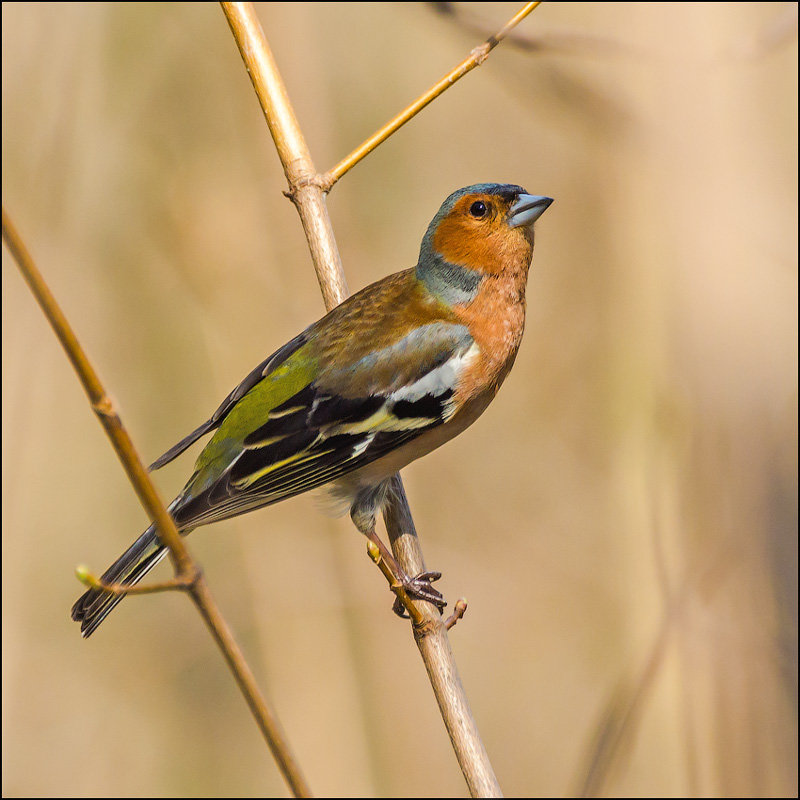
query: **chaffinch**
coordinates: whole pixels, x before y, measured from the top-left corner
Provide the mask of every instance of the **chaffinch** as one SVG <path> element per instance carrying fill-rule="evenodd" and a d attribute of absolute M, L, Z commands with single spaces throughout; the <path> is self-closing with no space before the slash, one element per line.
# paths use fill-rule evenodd
<path fill-rule="evenodd" d="M 327 484 L 338 498 L 346 500 L 357 529 L 377 543 L 411 594 L 444 606 L 441 596 L 430 584 L 437 572 L 408 579 L 375 534 L 376 516 L 386 502 L 390 476 L 414 460 L 440 446 L 474 422 L 492 400 L 514 362 L 523 335 L 526 283 L 533 250 L 533 224 L 553 201 L 547 197 L 531 195 L 517 185 L 488 183 L 459 188 L 446 199 L 424 234 L 417 266 L 384 278 L 353 295 L 260 363 L 226 398 L 210 418 L 154 462 L 151 470 L 166 465 L 206 433 L 215 432 L 197 459 L 192 476 L 168 508 L 183 535 L 201 525 L 235 516 Z M 102 576 L 103 583 L 135 584 L 167 553 L 152 524 Z M 93 588 L 80 597 L 71 611 L 85 638 L 90 635 L 124 596 Z"/>

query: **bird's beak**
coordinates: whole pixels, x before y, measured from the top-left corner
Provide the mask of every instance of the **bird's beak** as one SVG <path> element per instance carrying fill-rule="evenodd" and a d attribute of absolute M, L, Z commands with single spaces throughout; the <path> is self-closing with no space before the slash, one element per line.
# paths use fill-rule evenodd
<path fill-rule="evenodd" d="M 529 226 L 535 222 L 553 202 L 552 198 L 544 196 L 538 196 L 526 194 L 520 194 L 509 210 L 507 221 L 510 227 Z"/>

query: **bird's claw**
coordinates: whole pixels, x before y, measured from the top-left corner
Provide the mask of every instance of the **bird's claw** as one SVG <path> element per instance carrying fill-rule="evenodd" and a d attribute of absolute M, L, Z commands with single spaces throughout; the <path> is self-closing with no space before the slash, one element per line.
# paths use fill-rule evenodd
<path fill-rule="evenodd" d="M 432 603 L 440 612 L 448 605 L 440 592 L 433 588 L 431 584 L 442 577 L 442 573 L 437 571 L 425 571 L 412 578 L 406 577 L 402 582 L 403 587 L 409 596 Z M 392 609 L 400 618 L 409 618 L 401 599 L 396 596 Z"/>

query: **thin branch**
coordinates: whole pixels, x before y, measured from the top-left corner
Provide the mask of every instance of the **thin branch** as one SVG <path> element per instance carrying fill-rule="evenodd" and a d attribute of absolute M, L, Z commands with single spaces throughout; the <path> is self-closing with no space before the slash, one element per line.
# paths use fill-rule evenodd
<path fill-rule="evenodd" d="M 145 466 L 139 456 L 97 374 L 79 343 L 71 327 L 3 207 L 2 212 L 2 234 L 7 246 L 78 375 L 87 394 L 92 408 L 100 420 L 142 503 L 151 519 L 155 521 L 159 530 L 159 538 L 168 548 L 177 573 L 192 573 L 194 566 L 185 544 L 148 474 Z"/>
<path fill-rule="evenodd" d="M 626 42 L 613 40 L 590 34 L 575 32 L 574 30 L 556 31 L 550 26 L 546 33 L 537 39 L 515 31 L 507 36 L 506 45 L 528 53 L 572 53 L 584 55 L 634 55 L 637 51 Z M 428 2 L 427 5 L 440 15 L 447 18 L 468 35 L 483 36 L 489 26 L 487 21 L 467 7 L 449 2 Z"/>
<path fill-rule="evenodd" d="M 441 94 L 472 70 L 482 64 L 488 57 L 491 51 L 532 11 L 541 3 L 532 2 L 527 4 L 510 19 L 495 35 L 491 36 L 471 51 L 470 55 L 423 94 L 371 136 L 320 178 L 322 186 L 326 192 L 345 174 L 378 146 Z"/>
<path fill-rule="evenodd" d="M 127 474 L 147 512 L 158 526 L 159 539 L 167 546 L 175 567 L 176 579 L 191 581 L 188 591 L 225 658 L 285 779 L 297 797 L 307 797 L 311 794 L 275 715 L 258 688 L 253 674 L 216 604 L 200 571 L 188 551 L 98 376 L 3 206 L 2 213 L 2 235 L 22 274 L 65 350 Z"/>
<path fill-rule="evenodd" d="M 468 607 L 466 599 L 460 598 L 455 604 L 453 612 L 445 621 L 445 626 L 447 630 L 451 630 L 464 615 Z"/>
<path fill-rule="evenodd" d="M 150 582 L 143 584 L 128 585 L 119 583 L 107 583 L 93 575 L 86 566 L 81 565 L 76 568 L 75 573 L 78 580 L 89 588 L 101 590 L 108 593 L 117 595 L 158 593 L 166 591 L 179 590 L 189 590 L 196 583 L 200 576 L 201 572 L 185 575 L 178 575 L 168 580 L 157 582 Z"/>
<path fill-rule="evenodd" d="M 419 603 L 424 618 L 423 622 L 414 626 L 415 638 L 421 654 L 453 747 L 472 796 L 477 797 L 501 797 L 502 793 L 470 708 L 466 693 L 461 682 L 454 656 L 450 647 L 447 630 L 437 609 L 431 603 Z M 396 474 L 393 479 L 392 494 L 395 499 L 384 512 L 384 517 L 396 558 L 409 575 L 427 571 L 419 542 L 400 476 Z"/>
<path fill-rule="evenodd" d="M 330 188 L 324 177 L 317 174 L 275 61 L 251 3 L 223 2 L 221 4 L 259 100 L 289 183 L 288 195 L 296 206 L 301 219 L 327 309 L 342 301 L 347 294 L 342 267 L 324 200 L 324 192 Z M 414 636 L 419 648 L 456 755 L 472 796 L 497 797 L 502 794 L 467 701 L 441 615 L 431 603 L 409 600 L 409 606 L 415 607 Z M 396 559 L 408 575 L 416 575 L 427 571 L 400 477 L 396 475 L 392 480 L 391 502 L 383 514 Z M 483 46 L 481 61 L 512 26 L 511 22 L 498 34 L 500 38 Z M 538 4 L 532 2 L 511 21 L 515 24 Z"/>
<path fill-rule="evenodd" d="M 272 136 L 290 188 L 289 195 L 295 204 L 300 216 L 327 310 L 344 301 L 348 294 L 342 266 L 323 195 L 317 183 L 318 178 L 307 146 L 272 53 L 251 3 L 222 2 L 221 5 L 248 71 Z"/>

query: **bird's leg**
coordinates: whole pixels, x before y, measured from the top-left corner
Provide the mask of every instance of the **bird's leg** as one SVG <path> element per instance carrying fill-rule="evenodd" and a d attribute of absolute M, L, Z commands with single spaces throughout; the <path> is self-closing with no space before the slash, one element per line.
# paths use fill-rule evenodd
<path fill-rule="evenodd" d="M 432 603 L 441 611 L 446 605 L 442 594 L 432 587 L 432 582 L 441 578 L 441 573 L 433 571 L 423 572 L 411 579 L 398 563 L 391 552 L 376 534 L 376 524 L 377 510 L 385 503 L 390 487 L 390 481 L 386 480 L 378 484 L 367 488 L 358 493 L 351 506 L 350 515 L 355 525 L 377 548 L 380 555 L 393 575 L 393 589 L 401 586 L 409 596 Z M 401 617 L 407 616 L 402 602 L 398 595 L 392 609 Z"/>
<path fill-rule="evenodd" d="M 381 556 L 389 566 L 398 584 L 412 597 L 433 603 L 440 612 L 445 608 L 447 604 L 441 593 L 432 587 L 432 582 L 441 578 L 441 573 L 436 571 L 429 571 L 423 572 L 412 578 L 405 572 L 372 527 L 365 534 L 369 540 L 375 544 L 379 551 Z M 407 617 L 403 604 L 398 596 L 393 605 L 393 610 L 398 616 Z"/>

